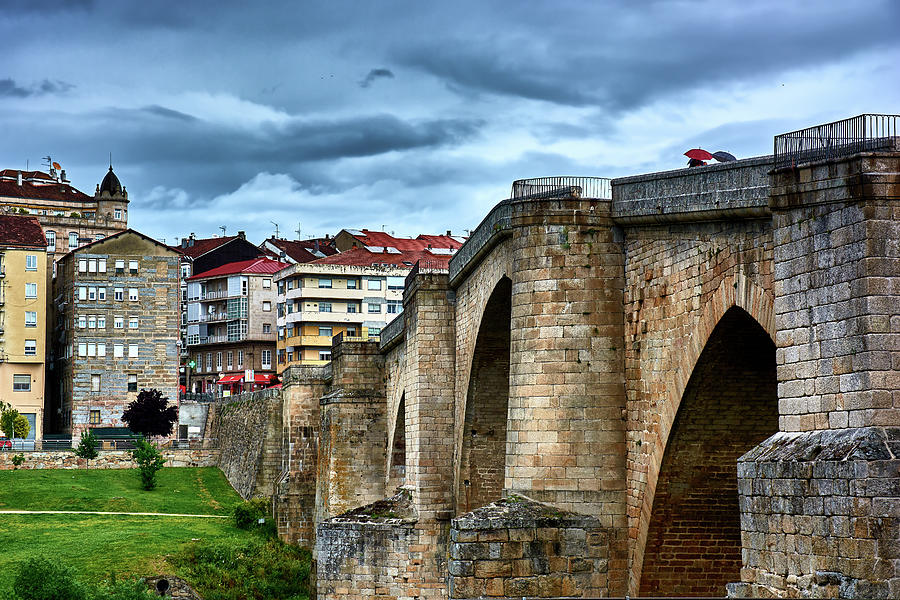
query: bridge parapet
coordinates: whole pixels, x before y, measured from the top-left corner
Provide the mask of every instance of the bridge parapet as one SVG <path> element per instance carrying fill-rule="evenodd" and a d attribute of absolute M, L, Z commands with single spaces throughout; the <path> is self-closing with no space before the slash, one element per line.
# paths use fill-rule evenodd
<path fill-rule="evenodd" d="M 769 173 L 773 166 L 773 157 L 766 156 L 725 163 L 619 178 L 612 180 L 612 217 L 618 223 L 625 225 L 767 217 L 771 214 L 768 207 Z"/>

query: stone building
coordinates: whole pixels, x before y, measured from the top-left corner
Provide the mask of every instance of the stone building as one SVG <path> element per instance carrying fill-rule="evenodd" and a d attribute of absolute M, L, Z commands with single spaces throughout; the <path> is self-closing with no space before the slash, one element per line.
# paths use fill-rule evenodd
<path fill-rule="evenodd" d="M 158 389 L 175 404 L 178 397 L 178 290 L 180 253 L 134 230 L 128 229 L 74 250 L 59 260 L 53 294 L 57 307 L 54 340 L 56 347 L 55 378 L 59 381 L 53 409 L 58 413 L 58 427 L 61 432 L 76 435 L 90 426 L 122 426 L 121 417 L 126 405 L 135 399 L 141 389 Z"/>
<path fill-rule="evenodd" d="M 43 430 L 45 379 L 45 355 L 47 287 L 46 282 L 47 243 L 39 222 L 33 217 L 0 214 L 0 400 L 8 403 L 28 418 L 31 427 L 27 439 L 41 439 Z"/>
<path fill-rule="evenodd" d="M 288 264 L 266 258 L 255 258 L 228 264 L 188 277 L 187 296 L 187 326 L 186 343 L 190 359 L 194 364 L 188 374 L 189 380 L 188 389 L 193 392 L 208 392 L 250 390 L 270 384 L 275 374 L 276 296 L 273 275 Z"/>

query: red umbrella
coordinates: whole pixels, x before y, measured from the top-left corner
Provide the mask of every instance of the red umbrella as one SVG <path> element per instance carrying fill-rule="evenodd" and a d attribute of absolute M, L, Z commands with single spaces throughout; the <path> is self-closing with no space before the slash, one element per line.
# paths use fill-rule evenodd
<path fill-rule="evenodd" d="M 691 149 L 683 154 L 689 158 L 704 161 L 711 160 L 715 158 L 712 154 L 707 151 L 702 149 L 697 148 L 695 149 Z"/>

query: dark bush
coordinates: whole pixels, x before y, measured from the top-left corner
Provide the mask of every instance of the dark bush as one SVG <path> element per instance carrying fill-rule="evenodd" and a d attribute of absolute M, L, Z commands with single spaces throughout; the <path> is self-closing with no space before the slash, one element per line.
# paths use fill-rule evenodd
<path fill-rule="evenodd" d="M 21 562 L 18 566 L 13 584 L 13 590 L 16 597 L 22 600 L 83 600 L 87 597 L 84 587 L 75 580 L 74 570 L 59 563 L 43 557 L 34 557 Z"/>
<path fill-rule="evenodd" d="M 257 497 L 239 504 L 234 507 L 233 514 L 235 524 L 238 528 L 245 529 L 250 529 L 258 525 L 259 518 L 265 518 L 267 521 L 270 513 L 269 506 L 269 502 L 267 498 Z"/>

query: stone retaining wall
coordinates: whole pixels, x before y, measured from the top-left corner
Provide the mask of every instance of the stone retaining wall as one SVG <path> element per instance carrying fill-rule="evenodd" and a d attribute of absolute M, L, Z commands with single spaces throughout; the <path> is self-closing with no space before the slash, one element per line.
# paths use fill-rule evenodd
<path fill-rule="evenodd" d="M 119 469 L 136 468 L 128 450 L 111 451 L 100 451 L 99 456 L 89 461 L 79 458 L 71 450 L 22 452 L 25 462 L 17 469 Z M 162 449 L 166 462 L 165 467 L 206 467 L 217 466 L 219 455 L 219 449 Z M 12 451 L 0 452 L 0 470 L 11 470 L 15 467 L 12 462 L 13 457 L 20 453 Z"/>

